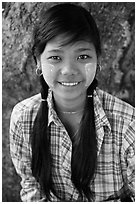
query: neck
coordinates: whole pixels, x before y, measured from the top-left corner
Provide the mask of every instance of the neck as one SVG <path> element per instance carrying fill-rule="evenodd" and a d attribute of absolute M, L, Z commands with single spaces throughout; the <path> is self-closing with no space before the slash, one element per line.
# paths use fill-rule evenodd
<path fill-rule="evenodd" d="M 66 114 L 68 113 L 73 114 L 81 112 L 84 110 L 86 99 L 86 95 L 82 95 L 80 99 L 79 98 L 77 99 L 69 100 L 61 99 L 55 96 L 54 95 L 55 106 L 58 112 L 66 113 Z"/>

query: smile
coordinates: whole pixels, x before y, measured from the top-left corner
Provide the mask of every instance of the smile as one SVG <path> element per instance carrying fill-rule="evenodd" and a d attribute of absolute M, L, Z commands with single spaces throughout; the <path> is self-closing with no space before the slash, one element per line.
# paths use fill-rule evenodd
<path fill-rule="evenodd" d="M 79 84 L 81 82 L 59 82 L 61 85 L 66 86 L 75 86 Z"/>

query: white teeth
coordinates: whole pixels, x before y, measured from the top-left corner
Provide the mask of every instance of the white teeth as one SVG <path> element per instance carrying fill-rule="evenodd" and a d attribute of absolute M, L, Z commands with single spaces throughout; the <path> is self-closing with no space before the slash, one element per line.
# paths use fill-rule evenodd
<path fill-rule="evenodd" d="M 78 84 L 78 82 L 72 82 L 74 83 L 69 82 L 71 83 L 65 82 L 61 82 L 62 85 L 67 86 L 74 86 Z"/>

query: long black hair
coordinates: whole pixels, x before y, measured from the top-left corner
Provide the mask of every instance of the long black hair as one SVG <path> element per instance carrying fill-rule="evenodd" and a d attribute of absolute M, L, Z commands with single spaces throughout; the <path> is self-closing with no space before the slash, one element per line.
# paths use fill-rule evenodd
<path fill-rule="evenodd" d="M 37 62 L 37 58 L 41 55 L 48 41 L 61 34 L 65 34 L 67 38 L 63 43 L 64 44 L 75 42 L 81 40 L 87 40 L 93 43 L 95 47 L 97 55 L 98 57 L 100 55 L 101 51 L 99 32 L 97 28 L 96 24 L 93 18 L 87 10 L 80 6 L 69 3 L 65 3 L 63 4 L 58 4 L 46 11 L 44 7 L 41 11 L 39 20 L 34 30 L 34 40 L 33 53 L 35 61 Z M 96 132 L 95 130 L 93 97 L 87 97 L 87 100 L 83 116 L 78 134 L 80 139 L 77 145 L 72 145 L 71 172 L 71 178 L 74 185 L 77 189 L 81 196 L 81 200 L 85 196 L 90 201 L 93 195 L 90 188 L 90 184 L 95 175 L 95 171 L 97 160 L 97 145 Z M 56 192 L 52 183 L 52 173 L 51 175 L 52 159 L 50 149 L 50 138 L 48 126 L 48 105 L 46 101 L 40 103 L 41 104 L 36 117 L 33 128 L 32 135 L 32 173 L 39 183 L 42 190 L 46 196 L 48 201 L 50 198 L 50 194 L 51 190 L 55 195 Z M 48 93 L 48 88 L 49 88 L 44 79 L 43 76 L 40 76 L 41 88 L 41 95 L 42 99 L 47 99 Z M 97 85 L 97 80 L 95 78 L 87 90 L 87 96 L 92 95 Z"/>

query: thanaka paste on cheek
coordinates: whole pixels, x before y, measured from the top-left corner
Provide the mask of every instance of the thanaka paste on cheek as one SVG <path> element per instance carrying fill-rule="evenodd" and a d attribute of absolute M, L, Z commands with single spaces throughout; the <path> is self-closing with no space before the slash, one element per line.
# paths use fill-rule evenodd
<path fill-rule="evenodd" d="M 88 88 L 93 81 L 96 73 L 96 66 L 97 66 L 95 62 L 91 63 L 87 63 L 85 66 L 86 81 L 85 86 Z"/>
<path fill-rule="evenodd" d="M 41 63 L 42 71 L 45 82 L 47 83 L 50 88 L 53 88 L 54 86 L 55 72 L 56 74 L 55 69 L 54 65 L 50 64 L 45 63 L 47 64 Z"/>

